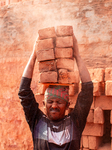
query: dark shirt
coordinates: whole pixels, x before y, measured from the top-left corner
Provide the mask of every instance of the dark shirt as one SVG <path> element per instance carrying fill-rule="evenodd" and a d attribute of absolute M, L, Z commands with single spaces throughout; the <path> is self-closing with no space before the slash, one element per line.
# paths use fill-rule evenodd
<path fill-rule="evenodd" d="M 34 148 L 34 150 L 79 150 L 80 148 L 80 141 L 82 133 L 86 123 L 86 119 L 88 115 L 93 99 L 93 84 L 91 81 L 86 83 L 82 83 L 82 87 L 81 91 L 78 96 L 76 104 L 72 112 L 68 115 L 64 117 L 61 121 L 57 122 L 50 121 L 43 112 L 39 109 L 38 104 L 35 99 L 34 95 L 30 87 L 31 81 L 31 79 L 23 77 L 21 81 L 21 83 L 18 95 L 21 100 L 21 103 L 23 107 L 25 114 L 26 119 L 29 125 L 30 129 L 32 133 Z"/>

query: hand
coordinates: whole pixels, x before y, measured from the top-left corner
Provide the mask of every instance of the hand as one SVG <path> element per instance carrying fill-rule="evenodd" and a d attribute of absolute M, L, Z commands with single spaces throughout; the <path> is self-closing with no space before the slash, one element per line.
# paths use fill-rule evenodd
<path fill-rule="evenodd" d="M 73 36 L 73 55 L 76 59 L 79 55 L 79 52 L 78 43 L 76 38 L 74 34 Z"/>
<path fill-rule="evenodd" d="M 29 61 L 28 61 L 23 73 L 23 77 L 32 78 L 34 67 L 36 60 L 37 56 L 36 52 L 37 54 L 37 48 L 38 40 L 36 40 L 34 45 L 32 53 L 29 59 Z"/>
<path fill-rule="evenodd" d="M 38 36 L 33 47 L 33 50 L 31 56 L 33 56 L 36 60 L 37 54 L 37 47 L 39 38 Z"/>

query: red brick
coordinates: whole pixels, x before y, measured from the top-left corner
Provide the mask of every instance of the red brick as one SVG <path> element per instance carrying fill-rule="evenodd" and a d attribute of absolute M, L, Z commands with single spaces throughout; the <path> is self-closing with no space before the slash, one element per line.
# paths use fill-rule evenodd
<path fill-rule="evenodd" d="M 73 49 L 71 48 L 55 48 L 55 57 L 58 58 L 72 58 L 73 56 Z"/>
<path fill-rule="evenodd" d="M 55 28 L 54 27 L 51 27 L 47 28 L 41 29 L 38 31 L 39 37 L 40 40 L 49 38 L 56 37 Z"/>
<path fill-rule="evenodd" d="M 82 144 L 84 148 L 88 148 L 89 147 L 88 142 L 88 136 L 84 135 L 86 136 L 82 136 Z"/>
<path fill-rule="evenodd" d="M 87 123 L 94 123 L 94 110 L 92 108 L 89 112 L 87 119 Z"/>
<path fill-rule="evenodd" d="M 112 96 L 112 81 L 106 81 L 105 94 L 108 96 Z"/>
<path fill-rule="evenodd" d="M 75 94 L 75 85 L 73 84 L 72 83 L 69 87 L 69 96 L 74 96 Z"/>
<path fill-rule="evenodd" d="M 94 150 L 98 148 L 101 143 L 101 137 L 88 136 L 89 145 L 89 149 L 94 149 Z"/>
<path fill-rule="evenodd" d="M 104 117 L 103 110 L 99 107 L 98 107 L 94 109 L 94 123 L 103 124 L 104 122 Z"/>
<path fill-rule="evenodd" d="M 105 81 L 112 80 L 112 68 L 106 68 L 105 71 Z"/>
<path fill-rule="evenodd" d="M 74 83 L 75 84 L 71 84 L 69 87 L 69 96 L 74 96 L 77 92 L 78 94 L 78 84 Z"/>
<path fill-rule="evenodd" d="M 57 28 L 56 32 L 57 36 L 68 36 L 73 35 L 73 27 L 71 26 L 57 26 Z"/>
<path fill-rule="evenodd" d="M 53 49 L 50 49 L 46 50 L 41 50 L 37 51 L 37 60 L 40 61 L 50 60 L 55 59 L 54 54 L 54 50 Z"/>
<path fill-rule="evenodd" d="M 98 81 L 94 81 L 93 84 L 94 85 L 93 94 L 95 96 L 100 96 L 101 95 L 100 90 L 100 83 Z"/>
<path fill-rule="evenodd" d="M 100 68 L 95 68 L 97 69 L 89 69 L 89 71 L 92 81 L 94 81 L 103 82 L 104 80 L 104 69 Z"/>
<path fill-rule="evenodd" d="M 76 103 L 78 94 L 73 95 L 75 96 L 69 96 L 69 100 L 70 104 L 69 108 L 74 108 L 74 107 Z"/>
<path fill-rule="evenodd" d="M 43 50 L 50 49 L 54 48 L 53 39 L 52 38 L 48 38 L 50 39 L 38 40 L 36 45 L 37 47 L 37 52 L 39 50 Z"/>
<path fill-rule="evenodd" d="M 101 95 L 105 95 L 105 82 L 100 82 L 100 93 Z"/>
<path fill-rule="evenodd" d="M 48 86 L 49 85 L 43 84 L 38 84 L 37 89 L 37 96 L 38 94 L 42 95 L 43 94 L 44 96 L 45 91 Z"/>
<path fill-rule="evenodd" d="M 44 72 L 40 73 L 40 83 L 42 83 L 53 82 L 53 83 L 57 82 L 57 72 L 53 71 L 49 71 L 51 72 Z"/>
<path fill-rule="evenodd" d="M 87 123 L 84 130 L 82 135 L 86 135 L 99 136 L 103 136 L 103 125 L 101 124 L 99 124 Z"/>
<path fill-rule="evenodd" d="M 57 59 L 57 68 L 60 69 L 67 69 L 71 71 L 74 71 L 74 60 L 70 59 Z"/>
<path fill-rule="evenodd" d="M 58 82 L 61 83 L 68 83 L 68 73 L 67 69 L 59 69 L 58 72 L 58 78 L 59 76 Z"/>
<path fill-rule="evenodd" d="M 35 94 L 36 102 L 39 103 L 39 107 L 43 107 L 43 105 L 44 95 L 39 94 Z"/>
<path fill-rule="evenodd" d="M 112 110 L 112 97 L 110 96 L 99 96 L 101 97 L 96 97 L 95 100 L 95 108 L 99 107 L 103 109 L 104 110 Z"/>
<path fill-rule="evenodd" d="M 68 83 L 79 83 L 79 78 L 78 73 L 74 72 L 68 72 Z"/>
<path fill-rule="evenodd" d="M 91 107 L 91 109 L 94 109 L 95 108 L 95 104 L 94 100 L 95 101 L 93 96 L 93 101 Z"/>
<path fill-rule="evenodd" d="M 56 37 L 56 47 L 73 47 L 73 37 L 71 36 L 68 36 L 64 37 Z"/>
<path fill-rule="evenodd" d="M 66 83 L 70 84 L 74 83 L 78 83 L 78 81 L 79 81 L 77 76 L 76 76 L 75 72 L 68 72 L 67 69 L 59 69 L 58 72 L 59 79 L 58 80 L 59 83 Z"/>
<path fill-rule="evenodd" d="M 39 67 L 39 71 L 41 72 L 50 71 L 56 71 L 56 62 L 53 60 L 49 61 L 45 61 L 41 62 L 38 63 Z"/>

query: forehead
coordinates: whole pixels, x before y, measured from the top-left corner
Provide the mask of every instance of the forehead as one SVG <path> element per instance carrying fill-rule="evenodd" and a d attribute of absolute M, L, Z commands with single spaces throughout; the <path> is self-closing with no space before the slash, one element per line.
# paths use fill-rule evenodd
<path fill-rule="evenodd" d="M 45 102 L 51 101 L 56 102 L 60 101 L 61 102 L 66 103 L 66 101 L 60 98 L 52 97 L 50 98 L 44 101 L 47 101 Z"/>

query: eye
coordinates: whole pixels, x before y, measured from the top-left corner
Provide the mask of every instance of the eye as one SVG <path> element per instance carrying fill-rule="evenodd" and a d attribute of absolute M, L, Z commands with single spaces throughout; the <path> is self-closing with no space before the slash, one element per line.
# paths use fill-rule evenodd
<path fill-rule="evenodd" d="M 64 102 L 60 101 L 57 101 L 58 104 L 62 104 Z"/>
<path fill-rule="evenodd" d="M 52 104 L 54 102 L 51 100 L 47 100 L 47 103 Z"/>

